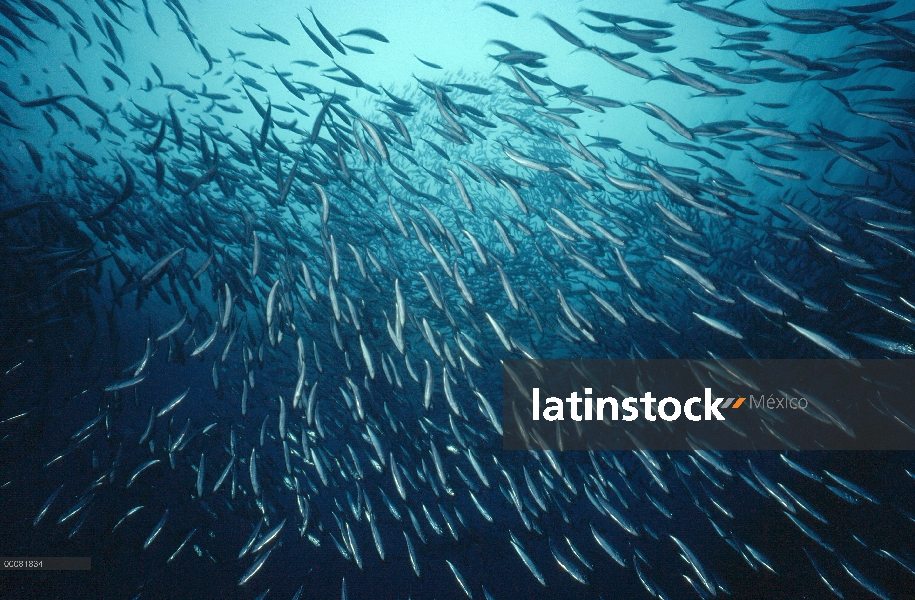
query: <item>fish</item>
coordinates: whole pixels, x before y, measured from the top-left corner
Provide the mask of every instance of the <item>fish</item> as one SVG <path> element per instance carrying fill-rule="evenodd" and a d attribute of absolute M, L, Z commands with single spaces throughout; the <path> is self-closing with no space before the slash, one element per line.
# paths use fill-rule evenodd
<path fill-rule="evenodd" d="M 502 5 L 496 3 L 490 2 L 481 2 L 478 6 L 482 7 L 486 7 L 491 9 L 505 16 L 513 18 L 518 18 L 519 15 L 514 11 Z"/>
<path fill-rule="evenodd" d="M 860 366 L 860 362 L 856 360 L 853 356 L 838 346 L 835 342 L 823 335 L 787 321 L 786 323 L 795 331 L 833 355 L 846 361 L 855 366 Z"/>
<path fill-rule="evenodd" d="M 341 37 L 352 35 L 357 35 L 385 43 L 389 43 L 389 40 L 381 33 L 369 28 L 357 28 L 351 30 L 340 36 Z"/>
<path fill-rule="evenodd" d="M 452 596 L 562 596 L 585 584 L 594 597 L 624 596 L 639 585 L 655 597 L 790 596 L 803 586 L 812 595 L 903 597 L 912 567 L 902 536 L 915 518 L 898 499 L 915 471 L 906 453 L 794 454 L 817 441 L 790 433 L 791 411 L 733 411 L 723 424 L 744 441 L 759 431 L 788 450 L 746 462 L 697 432 L 681 452 L 650 451 L 634 428 L 637 451 L 571 451 L 539 431 L 520 437 L 528 452 L 504 451 L 500 443 L 528 408 L 500 402 L 501 387 L 549 377 L 552 359 L 703 359 L 695 379 L 724 396 L 761 387 L 735 359 L 832 358 L 851 377 L 914 355 L 915 302 L 911 300 L 914 101 L 909 96 L 913 14 L 891 2 L 807 8 L 690 2 L 600 10 L 555 6 L 540 13 L 501 0 L 449 7 L 445 25 L 424 5 L 408 2 L 392 13 L 405 26 L 390 28 L 365 6 L 308 7 L 311 21 L 280 5 L 243 25 L 236 10 L 201 12 L 196 5 L 25 0 L 0 5 L 0 139 L 8 150 L 0 166 L 0 337 L 4 350 L 0 375 L 0 488 L 17 500 L 0 514 L 0 529 L 13 531 L 31 519 L 30 544 L 64 555 L 61 536 L 44 522 L 52 516 L 84 554 L 105 558 L 83 583 L 97 595 L 166 597 L 178 593 L 168 574 L 182 572 L 181 593 L 200 596 L 232 588 L 259 598 L 368 595 L 382 581 L 389 596 L 424 595 L 439 578 Z M 806 413 L 851 445 L 869 436 L 841 405 L 799 383 L 775 394 L 808 400 Z M 887 385 L 864 408 L 894 436 L 915 434 L 915 422 Z M 275 548 L 277 565 L 306 565 L 298 582 L 261 574 Z M 655 381 L 641 377 L 635 388 L 591 391 L 623 398 L 645 393 Z M 571 420 L 558 430 L 586 440 L 589 425 Z M 20 580 L 20 596 L 41 597 L 41 580 Z M 346 580 L 336 554 L 365 573 Z M 878 539 L 866 525 L 877 514 L 886 526 Z M 497 575 L 484 562 L 507 552 Z M 766 521 L 774 534 L 760 536 L 751 524 Z M 237 564 L 223 550 L 239 546 Z"/>
<path fill-rule="evenodd" d="M 112 533 L 117 530 L 119 526 L 125 522 L 127 518 L 135 514 L 141 510 L 146 507 L 143 505 L 139 505 L 128 510 L 122 518 L 118 521 L 112 529 Z"/>
<path fill-rule="evenodd" d="M 47 512 L 64 487 L 62 483 L 47 499 L 41 507 L 38 513 L 33 520 L 33 527 L 37 527 L 40 522 Z"/>
<path fill-rule="evenodd" d="M 693 315 L 702 322 L 719 331 L 739 340 L 743 339 L 744 336 L 733 326 L 718 319 L 697 313 L 693 311 Z"/>
<path fill-rule="evenodd" d="M 587 585 L 588 583 L 586 577 L 570 559 L 559 552 L 550 539 L 550 548 L 554 558 L 563 570 L 564 570 L 574 579 L 580 583 Z"/>
<path fill-rule="evenodd" d="M 422 59 L 417 56 L 413 55 L 420 63 L 433 69 L 441 70 L 443 68 L 439 65 Z"/>
<path fill-rule="evenodd" d="M 272 548 L 258 558 L 242 576 L 238 582 L 238 587 L 245 586 L 263 566 L 271 554 L 273 549 Z"/>
<path fill-rule="evenodd" d="M 129 488 L 139 476 L 143 472 L 149 468 L 157 464 L 161 463 L 161 459 L 152 459 L 138 466 L 133 472 L 127 482 L 126 487 Z"/>
<path fill-rule="evenodd" d="M 249 552 L 252 555 L 259 554 L 263 549 L 277 538 L 281 532 L 286 522 L 285 519 L 263 536 L 264 537 L 254 545 Z"/>
<path fill-rule="evenodd" d="M 115 382 L 109 385 L 104 388 L 106 392 L 114 392 L 132 387 L 142 382 L 146 378 L 146 374 L 141 374 L 141 375 L 128 379 Z"/>
<path fill-rule="evenodd" d="M 144 550 L 148 548 L 158 536 L 162 530 L 166 522 L 167 518 L 169 514 L 169 509 L 166 509 L 157 525 L 153 529 L 149 535 L 146 539 L 143 546 Z"/>
<path fill-rule="evenodd" d="M 166 561 L 166 564 L 171 563 L 178 556 L 181 551 L 195 534 L 198 528 L 193 528 L 188 534 L 177 548 L 170 556 Z"/>
<path fill-rule="evenodd" d="M 713 597 L 717 597 L 717 586 L 708 575 L 695 555 L 681 540 L 671 535 L 670 537 L 682 551 L 687 561 L 694 570 L 700 581 L 706 589 Z"/>
<path fill-rule="evenodd" d="M 184 392 L 180 394 L 170 401 L 161 409 L 155 414 L 157 418 L 163 416 L 175 408 L 187 395 L 190 391 L 190 388 Z"/>
<path fill-rule="evenodd" d="M 444 560 L 452 572 L 457 581 L 467 597 L 472 599 L 473 596 L 466 582 L 463 577 L 457 569 L 450 560 L 446 559 Z"/>
<path fill-rule="evenodd" d="M 41 155 L 31 144 L 24 140 L 20 140 L 20 141 L 26 149 L 35 168 L 39 173 L 43 173 L 44 169 L 43 162 Z"/>
<path fill-rule="evenodd" d="M 532 574 L 543 587 L 548 587 L 542 573 L 533 561 L 525 551 L 518 540 L 516 540 L 513 534 L 509 531 L 511 539 L 511 544 L 522 561 Z"/>

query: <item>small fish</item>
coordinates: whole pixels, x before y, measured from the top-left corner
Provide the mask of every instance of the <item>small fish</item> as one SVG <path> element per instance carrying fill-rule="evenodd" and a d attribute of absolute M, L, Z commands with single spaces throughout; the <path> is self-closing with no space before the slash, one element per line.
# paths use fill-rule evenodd
<path fill-rule="evenodd" d="M 145 549 L 149 547 L 153 542 L 162 530 L 166 522 L 167 518 L 169 514 L 169 509 L 166 509 L 163 515 L 146 540 L 143 547 Z"/>
<path fill-rule="evenodd" d="M 434 69 L 443 69 L 440 65 L 424 60 L 415 55 L 414 56 L 418 61 L 427 66 Z"/>
<path fill-rule="evenodd" d="M 715 329 L 739 340 L 743 340 L 743 335 L 731 325 L 718 319 L 694 312 L 692 313 L 696 318 Z"/>
<path fill-rule="evenodd" d="M 47 512 L 54 501 L 58 496 L 65 486 L 62 483 L 47 499 L 42 506 L 36 516 L 33 520 L 33 527 L 37 527 L 38 523 L 40 522 Z"/>
<path fill-rule="evenodd" d="M 518 18 L 518 14 L 510 9 L 502 5 L 496 3 L 490 2 L 482 2 L 477 6 L 487 7 L 492 9 L 498 12 L 503 15 L 514 18 Z"/>

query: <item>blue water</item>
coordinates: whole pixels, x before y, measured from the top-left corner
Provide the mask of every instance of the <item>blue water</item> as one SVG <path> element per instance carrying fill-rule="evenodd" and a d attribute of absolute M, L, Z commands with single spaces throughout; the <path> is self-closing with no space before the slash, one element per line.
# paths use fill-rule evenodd
<path fill-rule="evenodd" d="M 1 29 L 0 168 L 0 556 L 92 556 L 91 572 L 0 573 L 0 598 L 288 598 L 337 598 L 421 598 L 465 598 L 446 560 L 459 570 L 473 598 L 578 598 L 828 598 L 831 585 L 847 598 L 915 598 L 915 463 L 909 453 L 786 453 L 823 481 L 793 471 L 776 453 L 720 453 L 726 474 L 691 452 L 654 453 L 666 491 L 633 452 L 560 452 L 555 469 L 543 453 L 507 452 L 473 389 L 486 397 L 501 420 L 501 358 L 906 358 L 914 353 L 913 131 L 911 2 L 846 8 L 798 1 L 793 21 L 749 0 L 709 16 L 675 3 L 505 3 L 517 18 L 474 2 L 338 2 L 311 6 L 334 40 L 371 51 L 336 51 L 304 4 L 238 2 L 30 2 L 5 2 Z M 261 535 L 287 519 L 262 568 L 241 587 L 239 581 L 256 559 L 237 556 L 263 517 Z M 406 360 L 387 331 L 397 319 L 395 281 L 407 302 Z M 139 444 L 151 413 L 187 389 L 190 394 Z M 229 324 L 198 357 L 189 357 L 221 321 L 227 287 L 234 298 Z M 133 377 L 151 339 L 144 381 L 115 393 L 103 388 Z M 508 541 L 511 530 L 548 583 L 541 587 Z M 544 57 L 512 66 L 498 40 Z M 597 494 L 637 529 L 634 536 L 587 498 Z M 639 45 L 586 27 L 609 27 L 616 18 L 620 35 L 657 38 Z M 664 256 L 687 262 L 715 286 L 714 294 Z M 377 553 L 361 495 L 368 498 L 385 553 Z M 549 543 L 587 577 L 584 586 L 562 569 Z M 709 587 L 670 538 L 676 535 L 698 559 Z M 649 73 L 650 80 L 614 68 L 599 51 Z M 286 410 L 289 471 L 279 430 L 280 395 Z M 591 526 L 622 556 L 622 568 L 597 544 Z M 154 279 L 150 267 L 178 248 L 186 248 Z M 390 469 L 393 456 L 407 481 L 402 501 Z M 580 37 L 584 49 L 562 38 L 543 15 Z M 431 407 L 423 407 L 427 360 L 434 379 Z M 301 367 L 307 379 L 300 407 L 291 405 Z M 278 281 L 272 331 L 265 321 L 271 287 Z M 448 493 L 435 470 L 430 439 L 441 454 Z M 460 411 L 449 408 L 442 382 L 446 370 Z M 470 212 L 446 168 L 460 178 L 475 208 Z M 650 115 L 654 105 L 672 116 L 689 133 Z M 419 272 L 432 279 L 447 311 L 438 308 Z M 348 377 L 360 391 L 364 417 L 352 407 Z M 421 576 L 414 575 L 403 532 L 416 548 Z M 154 341 L 186 313 L 188 322 L 167 340 Z M 260 493 L 255 495 L 248 470 L 255 449 Z M 622 192 L 605 175 L 652 190 Z M 788 510 L 822 540 L 818 544 L 785 516 Z M 502 269 L 521 305 L 513 307 L 495 264 Z M 330 481 L 323 484 L 310 449 L 317 448 Z M 509 353 L 486 316 L 494 317 L 511 341 Z M 146 550 L 143 544 L 168 509 L 165 526 Z M 234 455 L 234 468 L 216 493 L 212 487 Z M 315 281 L 314 301 L 300 271 L 302 261 Z M 721 23 L 735 15 L 759 21 L 746 27 Z M 602 310 L 589 291 L 614 306 L 621 320 Z M 400 118 L 413 142 L 408 145 L 386 110 Z M 308 36 L 296 17 L 333 53 L 330 59 Z M 470 447 L 489 484 L 485 486 L 466 455 Z M 252 277 L 255 230 L 260 248 L 259 273 Z M 37 524 L 39 509 L 61 485 L 63 489 Z M 318 419 L 309 419 L 307 404 L 314 385 Z M 754 469 L 783 491 L 767 494 Z M 643 20 L 593 16 L 587 10 L 620 13 Z M 91 495 L 84 509 L 59 524 L 70 508 Z M 421 542 L 406 509 L 413 510 L 428 543 Z M 161 460 L 126 487 L 136 467 Z M 485 246 L 485 264 L 462 229 Z M 205 456 L 202 498 L 196 490 L 201 456 Z M 389 40 L 350 34 L 366 27 Z M 471 499 L 470 488 L 493 520 L 486 520 Z M 317 187 L 329 197 L 327 224 Z M 418 228 L 443 259 L 424 249 Z M 111 531 L 129 508 L 144 507 Z M 184 430 L 187 445 L 167 451 Z M 517 485 L 523 518 L 510 496 Z M 578 315 L 562 310 L 557 290 Z M 575 557 L 566 537 L 594 569 Z M 341 317 L 332 309 L 331 278 Z"/>

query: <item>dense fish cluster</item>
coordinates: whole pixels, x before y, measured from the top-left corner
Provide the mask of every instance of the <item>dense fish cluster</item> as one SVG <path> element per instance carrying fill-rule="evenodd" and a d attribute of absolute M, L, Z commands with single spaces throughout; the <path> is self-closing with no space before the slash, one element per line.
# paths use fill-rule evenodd
<path fill-rule="evenodd" d="M 694 452 L 502 452 L 501 358 L 906 358 L 915 354 L 915 176 L 915 35 L 905 2 L 789 9 L 758 2 L 634 3 L 649 16 L 615 14 L 596 1 L 549 15 L 491 2 L 468 6 L 493 39 L 481 53 L 489 72 L 426 53 L 374 23 L 338 23 L 290 6 L 286 21 L 198 31 L 194 7 L 175 0 L 11 0 L 0 3 L 0 187 L 0 553 L 9 556 L 92 556 L 91 572 L 2 574 L 2 598 L 702 598 L 911 598 L 915 583 L 915 464 L 908 454 L 724 453 L 696 445 Z M 385 72 L 361 66 L 399 45 L 412 57 L 413 79 L 385 80 Z M 503 27 L 549 43 L 499 39 Z M 157 61 L 156 42 L 181 60 Z M 915 424 L 895 413 L 895 424 L 915 433 Z"/>

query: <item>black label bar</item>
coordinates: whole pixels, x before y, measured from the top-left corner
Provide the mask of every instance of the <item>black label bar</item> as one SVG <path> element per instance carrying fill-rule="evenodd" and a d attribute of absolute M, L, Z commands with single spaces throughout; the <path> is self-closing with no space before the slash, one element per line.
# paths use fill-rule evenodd
<path fill-rule="evenodd" d="M 60 570 L 91 570 L 91 557 L 5 557 L 0 559 L 0 570 L 5 571 L 18 571 L 41 570 L 45 571 Z"/>

